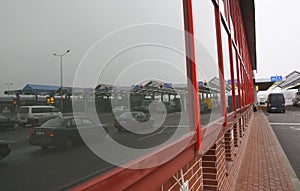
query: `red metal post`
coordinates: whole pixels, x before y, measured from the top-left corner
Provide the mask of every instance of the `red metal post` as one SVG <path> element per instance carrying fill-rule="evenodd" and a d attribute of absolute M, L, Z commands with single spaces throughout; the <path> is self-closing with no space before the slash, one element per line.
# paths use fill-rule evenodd
<path fill-rule="evenodd" d="M 228 36 L 229 50 L 230 66 L 231 81 L 232 95 L 232 101 L 233 111 L 236 111 L 236 100 L 235 83 L 234 70 L 233 61 L 233 57 L 232 42 L 232 38 L 231 34 L 232 28 L 231 30 L 230 10 L 230 6 L 226 6 L 228 7 L 227 15 L 228 19 L 228 28 L 229 26 L 230 35 Z M 228 4 L 227 2 L 226 4 Z"/>
<path fill-rule="evenodd" d="M 192 0 L 183 0 L 184 26 L 185 24 L 185 34 L 186 56 L 186 62 L 188 81 L 188 94 L 189 92 L 188 100 L 190 119 L 190 124 L 191 126 L 196 128 L 197 133 L 198 141 L 196 145 L 196 150 L 199 151 L 201 147 L 202 137 L 201 125 L 200 120 L 200 118 L 199 94 L 198 83 L 196 73 L 195 55 L 194 34 L 193 22 L 192 5 Z"/>
<path fill-rule="evenodd" d="M 218 51 L 218 61 L 219 71 L 220 87 L 221 105 L 222 115 L 225 117 L 224 124 L 226 127 L 228 122 L 227 114 L 226 99 L 225 88 L 224 69 L 224 64 L 222 47 L 222 43 L 221 26 L 221 18 L 219 6 L 215 6 L 215 16 L 216 32 Z"/>

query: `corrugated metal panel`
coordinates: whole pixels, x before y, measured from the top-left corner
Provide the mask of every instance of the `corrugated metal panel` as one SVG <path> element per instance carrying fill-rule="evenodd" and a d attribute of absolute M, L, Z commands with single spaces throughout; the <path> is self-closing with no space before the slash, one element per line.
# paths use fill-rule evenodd
<path fill-rule="evenodd" d="M 254 0 L 240 0 L 240 3 L 243 17 L 245 29 L 246 30 L 248 45 L 249 50 L 251 59 L 252 67 L 253 70 L 257 70 L 257 66 L 256 49 L 256 38 L 255 15 L 255 11 Z"/>

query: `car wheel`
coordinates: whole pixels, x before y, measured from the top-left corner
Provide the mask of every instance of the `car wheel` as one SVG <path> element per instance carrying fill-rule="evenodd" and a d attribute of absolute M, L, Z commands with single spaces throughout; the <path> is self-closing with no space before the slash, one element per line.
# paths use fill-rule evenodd
<path fill-rule="evenodd" d="M 64 148 L 68 150 L 72 149 L 74 145 L 73 140 L 70 138 L 68 138 L 65 142 Z"/>
<path fill-rule="evenodd" d="M 285 110 L 283 110 L 283 113 L 285 113 Z"/>

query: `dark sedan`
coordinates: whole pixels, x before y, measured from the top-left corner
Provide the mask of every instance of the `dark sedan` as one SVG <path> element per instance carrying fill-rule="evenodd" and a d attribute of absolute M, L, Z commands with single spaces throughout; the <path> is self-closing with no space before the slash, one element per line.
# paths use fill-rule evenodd
<path fill-rule="evenodd" d="M 7 117 L 6 117 L 2 115 L 0 115 L 0 130 L 13 129 L 14 129 L 16 122 L 15 120 L 12 120 Z"/>
<path fill-rule="evenodd" d="M 43 149 L 46 149 L 50 147 L 63 147 L 66 149 L 71 149 L 74 145 L 79 144 L 83 144 L 83 141 L 78 130 L 79 129 L 85 129 L 90 130 L 94 128 L 98 128 L 101 126 L 96 125 L 93 121 L 89 119 L 84 117 L 79 117 L 70 116 L 66 117 L 60 117 L 49 120 L 39 127 L 33 128 L 33 131 L 29 135 L 29 143 L 32 145 L 39 146 Z"/>
<path fill-rule="evenodd" d="M 10 152 L 11 150 L 8 142 L 0 140 L 0 160 L 7 156 Z"/>

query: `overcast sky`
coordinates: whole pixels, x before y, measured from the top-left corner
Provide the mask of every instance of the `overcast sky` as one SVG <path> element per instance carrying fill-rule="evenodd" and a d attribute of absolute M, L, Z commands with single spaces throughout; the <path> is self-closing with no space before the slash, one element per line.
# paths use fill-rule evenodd
<path fill-rule="evenodd" d="M 27 83 L 56 85 L 60 85 L 60 71 L 59 58 L 54 56 L 53 53 L 61 54 L 68 49 L 72 51 L 63 57 L 64 85 L 72 86 L 75 74 L 79 64 L 88 53 L 91 47 L 104 36 L 123 27 L 140 23 L 161 23 L 180 28 L 182 27 L 182 15 L 177 10 L 181 10 L 179 1 L 169 0 L 153 0 L 149 1 L 133 0 L 129 1 L 119 0 L 117 7 L 115 1 L 84 0 L 86 1 L 62 0 L 41 1 L 37 0 L 0 0 L 0 62 L 1 66 L 0 75 L 0 96 L 7 87 L 4 83 L 13 83 L 10 89 L 22 89 Z M 272 75 L 286 75 L 295 70 L 300 71 L 299 45 L 300 41 L 299 36 L 300 32 L 298 11 L 300 6 L 300 1 L 294 0 L 283 1 L 275 0 L 256 0 L 256 21 L 257 55 L 258 72 L 256 74 L 257 78 L 268 78 Z M 185 78 L 181 76 L 184 69 L 177 66 L 173 68 L 174 78 L 179 83 Z M 140 58 L 145 66 L 150 64 L 154 65 L 158 64 L 158 60 L 149 60 L 151 54 L 146 57 Z M 160 73 L 152 72 L 162 79 L 171 81 L 172 76 L 164 77 L 164 72 Z M 178 44 L 174 44 L 178 49 L 182 48 L 183 43 L 179 40 Z M 178 55 L 171 56 L 180 62 L 183 58 Z M 162 7 L 172 4 L 167 12 Z M 154 31 L 157 29 L 153 28 L 153 39 L 157 40 Z M 152 15 L 151 8 L 155 9 L 156 14 Z M 170 38 L 181 34 L 174 33 Z M 159 55 L 159 58 L 163 60 L 163 55 Z M 129 56 L 135 52 L 128 52 Z M 154 77 L 148 74 L 147 78 Z M 167 38 L 166 43 L 171 43 Z M 123 79 L 119 75 L 117 79 Z M 146 69 L 149 74 L 150 69 Z M 116 40 L 117 45 L 120 42 Z"/>
<path fill-rule="evenodd" d="M 277 74 L 285 76 L 295 70 L 300 71 L 300 59 L 299 54 L 300 50 L 299 46 L 300 42 L 300 38 L 299 13 L 300 0 L 289 0 L 285 1 L 275 0 L 255 0 L 256 8 L 256 32 L 258 73 L 256 74 L 257 78 L 261 78 L 265 77 L 268 78 Z"/>

